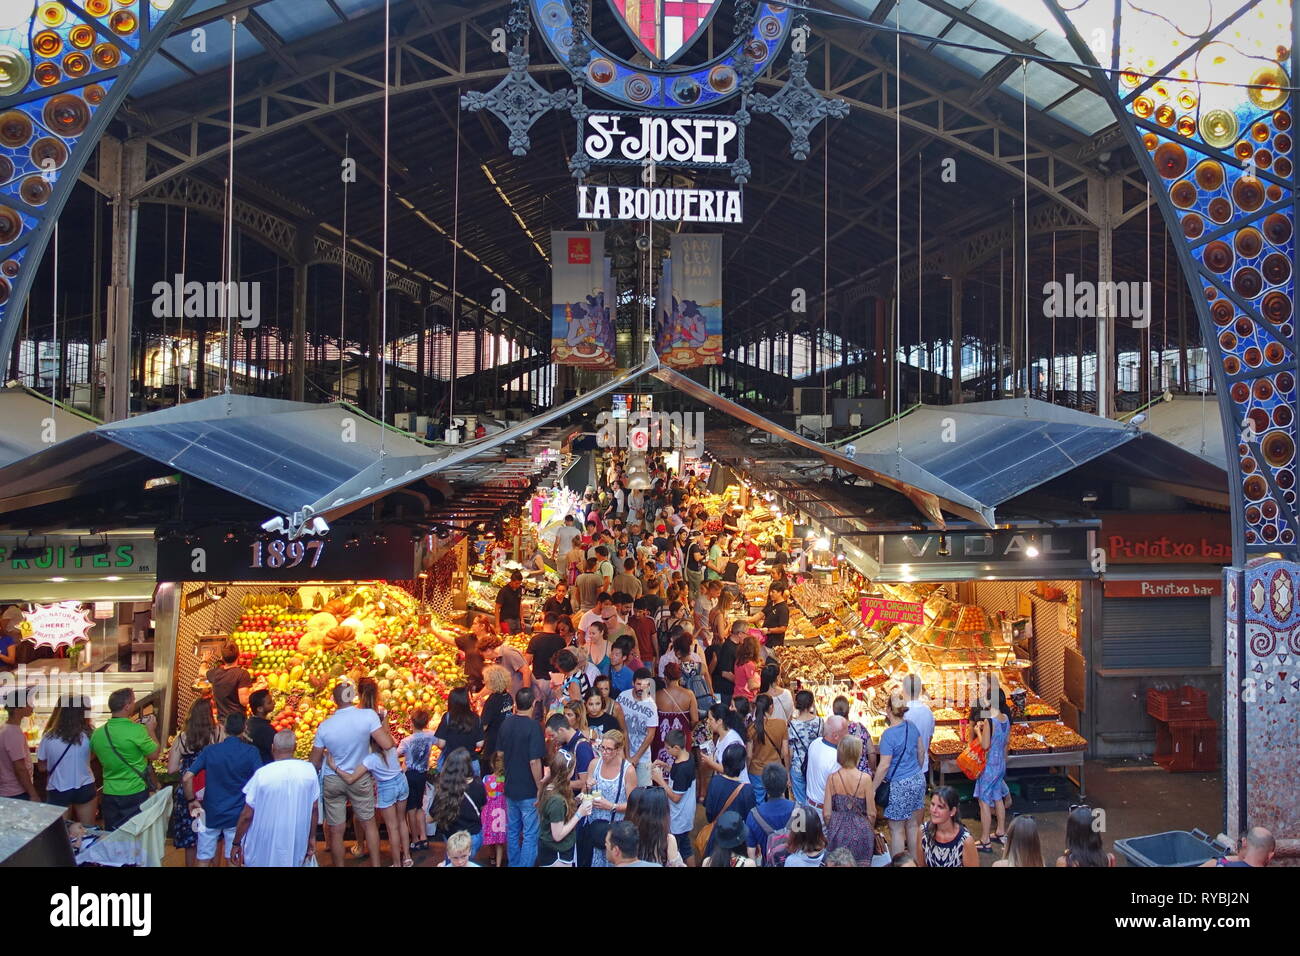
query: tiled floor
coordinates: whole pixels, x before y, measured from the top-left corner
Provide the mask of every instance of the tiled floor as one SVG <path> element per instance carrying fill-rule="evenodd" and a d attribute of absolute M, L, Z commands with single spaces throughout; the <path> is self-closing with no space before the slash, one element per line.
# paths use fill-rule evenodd
<path fill-rule="evenodd" d="M 1090 763 L 1086 765 L 1087 804 L 1105 811 L 1104 832 L 1107 849 L 1112 848 L 1114 840 L 1166 831 L 1199 828 L 1213 837 L 1221 831 L 1223 819 L 1222 774 L 1171 774 L 1144 761 Z M 1066 810 L 1034 813 L 1045 858 L 1050 865 L 1063 849 Z M 442 848 L 436 845 L 428 852 L 416 854 L 416 866 L 433 866 L 442 860 Z M 184 866 L 183 853 L 170 848 L 165 861 L 166 866 Z M 478 861 L 487 865 L 493 856 L 492 848 L 484 848 Z M 990 866 L 997 854 L 981 854 L 981 865 Z M 978 819 L 968 813 L 965 822 L 978 833 Z M 348 857 L 346 866 L 365 866 L 368 862 Z M 390 861 L 385 843 L 383 860 L 385 867 Z M 321 863 L 327 863 L 329 858 L 322 846 Z M 1127 865 L 1123 855 L 1117 853 L 1118 865 Z M 1012 806 L 1013 814 L 1023 808 Z"/>

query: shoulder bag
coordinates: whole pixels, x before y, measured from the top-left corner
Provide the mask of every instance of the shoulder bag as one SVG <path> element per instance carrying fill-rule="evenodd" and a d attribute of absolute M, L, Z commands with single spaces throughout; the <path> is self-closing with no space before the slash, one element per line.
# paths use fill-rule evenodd
<path fill-rule="evenodd" d="M 106 741 L 112 751 L 119 760 L 141 778 L 148 792 L 152 793 L 159 789 L 159 785 L 155 777 L 151 766 L 147 758 L 145 758 L 145 768 L 143 772 L 125 759 L 113 744 L 107 722 L 104 727 Z"/>
<path fill-rule="evenodd" d="M 583 838 L 587 840 L 593 849 L 604 850 L 605 838 L 611 825 L 616 821 L 603 819 L 592 820 L 589 816 L 583 826 Z M 629 763 L 625 760 L 619 767 L 618 789 L 613 803 L 617 805 L 621 800 L 626 772 Z M 599 776 L 599 766 L 594 772 L 595 776 Z"/>
<path fill-rule="evenodd" d="M 875 803 L 883 810 L 888 806 L 892 779 L 902 759 L 891 760 L 891 766 L 887 778 L 876 787 L 875 796 Z M 911 724 L 906 721 L 902 721 L 905 728 L 905 740 L 903 749 L 900 755 L 906 753 L 910 737 Z"/>
<path fill-rule="evenodd" d="M 749 785 L 743 782 L 739 782 L 728 797 L 719 811 L 718 816 L 711 822 L 702 827 L 693 840 L 693 846 L 699 859 L 704 859 L 713 830 L 718 818 L 727 811 L 744 787 Z"/>

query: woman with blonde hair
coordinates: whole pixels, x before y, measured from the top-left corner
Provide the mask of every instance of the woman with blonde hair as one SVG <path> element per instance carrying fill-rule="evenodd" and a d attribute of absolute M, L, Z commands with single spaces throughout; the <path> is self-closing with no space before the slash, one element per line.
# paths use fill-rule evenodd
<path fill-rule="evenodd" d="M 1008 827 L 1006 835 L 1006 845 L 1002 859 L 995 861 L 992 865 L 996 867 L 1043 867 L 1044 863 L 1039 835 L 1034 816 L 1021 814 L 1015 817 Z"/>
<path fill-rule="evenodd" d="M 824 802 L 827 819 L 826 833 L 828 850 L 849 849 L 859 865 L 870 866 L 875 852 L 875 836 L 874 825 L 876 814 L 873 783 L 870 775 L 859 769 L 863 746 L 860 738 L 846 734 L 840 741 L 837 748 L 838 769 L 826 781 Z"/>
<path fill-rule="evenodd" d="M 483 700 L 480 709 L 480 717 L 483 733 L 483 754 L 493 754 L 496 750 L 497 734 L 503 721 L 513 710 L 513 700 L 510 693 L 511 681 L 510 673 L 503 665 L 491 664 L 484 669 L 484 690 L 487 695 Z"/>
<path fill-rule="evenodd" d="M 719 595 L 714 607 L 710 612 L 708 618 L 709 629 L 714 638 L 725 640 L 730 632 L 731 618 L 730 611 L 735 601 L 734 595 L 730 591 L 724 590 Z"/>
<path fill-rule="evenodd" d="M 598 759 L 588 771 L 589 791 L 593 796 L 593 807 L 585 833 L 591 840 L 591 867 L 609 867 L 604 852 L 604 837 L 609 825 L 625 818 L 630 794 L 637 786 L 636 768 L 626 757 L 626 742 L 624 734 L 617 730 L 609 730 L 602 737 L 597 748 Z"/>

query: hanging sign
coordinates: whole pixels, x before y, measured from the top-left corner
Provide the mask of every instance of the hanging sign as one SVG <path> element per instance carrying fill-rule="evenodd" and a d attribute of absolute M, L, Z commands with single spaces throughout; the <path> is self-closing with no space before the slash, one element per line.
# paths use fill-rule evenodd
<path fill-rule="evenodd" d="M 261 533 L 235 536 L 229 541 L 224 527 L 163 539 L 159 544 L 159 581 L 243 582 L 348 581 L 356 579 L 402 581 L 414 579 L 416 546 L 411 539 L 409 527 L 359 526 L 354 530 L 339 526 L 326 537 L 289 540 L 282 536 Z M 191 607 L 196 610 L 203 605 L 201 601 Z"/>
<path fill-rule="evenodd" d="M 669 117 L 625 112 L 587 114 L 579 134 L 584 137 L 584 148 L 593 165 L 629 165 L 640 166 L 650 163 L 663 166 L 727 166 L 739 155 L 737 144 L 740 129 L 735 119 L 725 116 L 693 116 Z"/>
<path fill-rule="evenodd" d="M 743 219 L 742 192 L 738 189 L 717 189 L 601 186 L 578 185 L 578 218 L 586 220 L 652 221 L 718 223 L 741 223 Z"/>
<path fill-rule="evenodd" d="M 552 358 L 555 363 L 607 370 L 615 368 L 614 328 L 607 296 L 610 272 L 604 253 L 604 234 L 600 232 L 555 232 L 551 236 L 552 262 Z"/>
<path fill-rule="evenodd" d="M 722 236 L 717 234 L 706 235 L 674 233 L 670 241 L 670 266 L 665 264 L 665 271 L 670 277 L 657 308 L 656 348 L 664 364 L 678 369 L 722 364 Z"/>
<path fill-rule="evenodd" d="M 924 625 L 924 604 L 874 597 L 861 597 L 860 602 L 860 613 L 864 624 L 870 627 L 878 623 Z"/>
<path fill-rule="evenodd" d="M 26 621 L 32 627 L 28 638 L 36 647 L 47 646 L 56 649 L 88 640 L 88 633 L 94 623 L 87 615 L 83 605 L 75 600 L 48 605 L 37 605 L 35 609 L 26 615 Z"/>

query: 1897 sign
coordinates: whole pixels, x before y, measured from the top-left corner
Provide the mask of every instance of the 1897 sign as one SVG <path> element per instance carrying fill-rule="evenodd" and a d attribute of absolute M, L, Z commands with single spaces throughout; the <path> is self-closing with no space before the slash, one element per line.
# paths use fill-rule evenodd
<path fill-rule="evenodd" d="M 264 534 L 230 535 L 223 529 L 172 536 L 158 542 L 158 580 L 167 581 L 237 582 L 242 581 L 343 581 L 359 579 L 412 580 L 416 573 L 416 551 L 409 529 L 368 526 L 355 529 L 337 528 L 327 537 L 295 540 Z"/>

